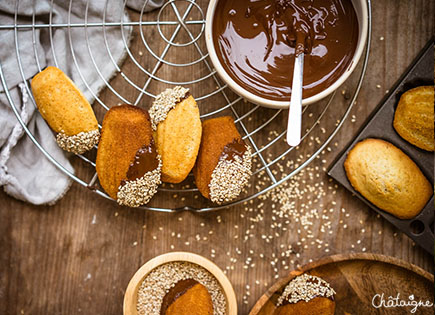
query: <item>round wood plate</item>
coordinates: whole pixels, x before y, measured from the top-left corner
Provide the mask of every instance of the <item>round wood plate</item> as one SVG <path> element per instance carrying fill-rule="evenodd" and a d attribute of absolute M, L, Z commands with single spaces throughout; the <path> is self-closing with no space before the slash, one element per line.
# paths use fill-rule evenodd
<path fill-rule="evenodd" d="M 161 265 L 171 262 L 176 262 L 180 261 L 193 263 L 202 267 L 212 274 L 218 281 L 221 286 L 227 301 L 227 315 L 237 315 L 237 303 L 234 290 L 228 279 L 219 267 L 209 260 L 196 254 L 185 252 L 172 252 L 155 257 L 142 266 L 135 274 L 130 281 L 126 290 L 124 297 L 123 311 L 124 315 L 137 315 L 137 311 L 136 307 L 137 303 L 137 292 L 143 280 L 152 270 Z"/>
<path fill-rule="evenodd" d="M 412 307 L 406 307 L 376 308 L 372 306 L 372 301 L 376 294 L 383 295 L 386 302 L 390 296 L 395 297 L 400 293 L 400 300 L 412 300 L 434 303 L 434 276 L 418 267 L 392 257 L 373 254 L 362 253 L 360 254 L 352 254 L 331 256 L 309 264 L 291 272 L 287 277 L 280 280 L 276 283 L 260 298 L 251 311 L 249 315 L 272 315 L 276 308 L 276 302 L 287 284 L 294 278 L 303 273 L 307 273 L 318 276 L 329 282 L 336 292 L 335 298 L 336 304 L 336 314 L 352 315 L 383 314 L 392 315 L 411 314 Z M 416 314 L 434 314 L 433 307 L 418 307 Z M 375 298 L 375 305 L 379 305 L 380 295 Z"/>

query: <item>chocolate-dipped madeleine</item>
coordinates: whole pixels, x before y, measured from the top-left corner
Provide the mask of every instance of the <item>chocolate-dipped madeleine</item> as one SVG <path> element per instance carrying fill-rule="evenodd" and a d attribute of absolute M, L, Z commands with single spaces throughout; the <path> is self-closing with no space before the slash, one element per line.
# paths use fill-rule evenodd
<path fill-rule="evenodd" d="M 251 169 L 252 159 L 250 146 L 246 145 L 236 128 L 234 121 L 231 117 L 226 116 L 208 120 L 203 122 L 203 132 L 200 149 L 196 165 L 194 169 L 194 174 L 197 187 L 203 196 L 218 204 L 222 204 L 230 201 L 238 197 L 252 174 Z"/>
<path fill-rule="evenodd" d="M 189 315 L 193 314 L 198 315 L 213 315 L 213 305 L 211 297 L 206 287 L 193 279 L 186 279 L 177 282 L 168 292 L 163 299 L 160 314 L 163 315 Z"/>
<path fill-rule="evenodd" d="M 37 106 L 42 116 L 57 135 L 56 140 L 58 144 L 63 150 L 77 154 L 81 154 L 91 149 L 98 143 L 100 135 L 98 127 L 98 122 L 91 106 L 85 97 L 72 80 L 67 77 L 60 69 L 50 66 L 39 73 L 32 79 L 31 84 L 32 91 Z"/>
<path fill-rule="evenodd" d="M 179 183 L 183 181 L 194 167 L 201 141 L 202 128 L 198 106 L 188 89 L 178 86 L 174 88 L 166 90 L 157 96 L 149 112 L 153 129 L 155 131 L 156 147 L 162 159 L 162 181 L 170 183 Z"/>
<path fill-rule="evenodd" d="M 334 296 L 335 292 L 327 282 L 319 277 L 307 274 L 303 274 L 295 278 L 287 285 L 282 294 L 278 299 L 277 305 L 278 307 L 275 313 L 277 315 L 298 315 L 302 314 L 307 315 L 316 315 L 320 314 L 325 315 L 333 315 L 335 312 L 335 305 Z"/>
<path fill-rule="evenodd" d="M 157 192 L 157 188 L 161 181 L 161 159 L 157 152 L 154 142 L 149 114 L 144 110 L 135 106 L 125 105 L 110 108 L 103 121 L 101 138 L 97 154 L 96 167 L 100 183 L 104 190 L 121 205 L 136 207 L 148 203 L 152 197 Z"/>

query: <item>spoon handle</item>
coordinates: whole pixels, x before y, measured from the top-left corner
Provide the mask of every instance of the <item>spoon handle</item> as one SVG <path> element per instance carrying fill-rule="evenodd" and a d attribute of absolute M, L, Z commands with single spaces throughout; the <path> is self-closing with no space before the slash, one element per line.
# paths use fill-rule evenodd
<path fill-rule="evenodd" d="M 304 53 L 300 53 L 295 59 L 295 63 L 293 77 L 289 114 L 287 130 L 287 143 L 291 146 L 296 146 L 300 144 L 301 138 L 301 131 L 302 109 L 302 95 L 303 79 L 303 75 Z"/>

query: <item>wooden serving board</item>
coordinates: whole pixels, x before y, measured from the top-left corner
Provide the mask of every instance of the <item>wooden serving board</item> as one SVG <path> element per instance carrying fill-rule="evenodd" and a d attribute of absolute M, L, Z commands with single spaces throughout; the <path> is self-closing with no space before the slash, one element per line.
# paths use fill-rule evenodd
<path fill-rule="evenodd" d="M 336 314 L 342 315 L 362 315 L 375 314 L 390 315 L 411 314 L 412 307 L 406 307 L 376 308 L 372 306 L 372 300 L 376 294 L 384 294 L 384 300 L 387 301 L 389 296 L 396 297 L 400 293 L 400 299 L 406 301 L 413 300 L 434 303 L 434 276 L 418 267 L 392 257 L 373 254 L 362 253 L 358 254 L 337 255 L 325 258 L 302 267 L 298 270 L 292 271 L 287 277 L 280 280 L 276 283 L 260 298 L 251 311 L 249 315 L 272 315 L 276 308 L 276 302 L 287 284 L 294 278 L 303 273 L 307 273 L 318 276 L 329 282 L 336 292 L 335 298 L 336 304 Z M 434 314 L 433 307 L 419 307 L 414 314 Z M 376 296 L 375 305 L 379 305 L 380 297 Z"/>

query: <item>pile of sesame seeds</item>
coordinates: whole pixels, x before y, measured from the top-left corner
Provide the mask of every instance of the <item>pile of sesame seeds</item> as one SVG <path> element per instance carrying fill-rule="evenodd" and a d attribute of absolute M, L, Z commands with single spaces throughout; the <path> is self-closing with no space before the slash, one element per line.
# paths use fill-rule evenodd
<path fill-rule="evenodd" d="M 154 131 L 157 129 L 157 125 L 165 120 L 170 110 L 174 108 L 180 101 L 182 99 L 189 93 L 189 89 L 177 86 L 171 89 L 167 89 L 156 97 L 151 108 L 150 107 L 149 113 L 151 120 L 152 127 Z"/>
<path fill-rule="evenodd" d="M 212 174 L 209 186 L 210 190 L 210 200 L 218 204 L 228 202 L 239 196 L 243 188 L 247 185 L 252 173 L 251 169 L 252 161 L 251 148 L 246 145 L 246 150 L 242 157 L 235 155 L 233 160 L 229 160 L 223 157 L 222 156 Z"/>
<path fill-rule="evenodd" d="M 333 288 L 331 288 L 330 284 L 325 281 L 319 277 L 307 274 L 302 275 L 297 277 L 290 282 L 286 287 L 282 295 L 278 298 L 277 305 L 278 306 L 282 305 L 286 301 L 290 303 L 296 303 L 300 301 L 308 302 L 316 297 L 320 297 L 331 298 L 336 293 Z"/>
<path fill-rule="evenodd" d="M 63 150 L 77 154 L 82 154 L 91 149 L 99 142 L 100 134 L 99 129 L 86 132 L 81 132 L 73 136 L 69 136 L 62 132 L 59 132 L 56 136 L 56 141 Z"/>
<path fill-rule="evenodd" d="M 161 306 L 164 297 L 175 284 L 182 280 L 193 279 L 203 285 L 208 291 L 211 297 L 213 305 L 213 315 L 226 315 L 227 303 L 223 290 L 215 277 L 202 267 L 193 263 L 183 262 L 171 262 L 157 267 L 146 276 L 138 290 L 137 310 L 139 315 L 160 315 Z"/>
<path fill-rule="evenodd" d="M 119 186 L 117 196 L 117 200 L 118 204 L 127 206 L 132 207 L 138 207 L 147 203 L 148 203 L 157 191 L 158 185 L 162 184 L 161 183 L 161 173 L 162 163 L 160 155 L 157 155 L 157 159 L 160 161 L 157 168 L 153 170 L 148 172 L 140 178 L 135 180 L 127 181 Z"/>

